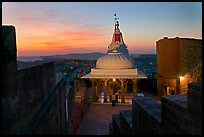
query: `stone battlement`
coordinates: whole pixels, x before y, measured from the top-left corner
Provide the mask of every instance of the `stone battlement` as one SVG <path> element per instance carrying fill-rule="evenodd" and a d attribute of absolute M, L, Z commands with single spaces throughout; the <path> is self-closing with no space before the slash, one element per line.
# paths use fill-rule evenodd
<path fill-rule="evenodd" d="M 110 134 L 120 134 L 125 135 L 129 134 L 144 135 L 202 135 L 202 82 L 197 82 L 195 83 L 191 83 L 188 85 L 189 89 L 187 93 L 182 95 L 162 96 L 161 103 L 149 97 L 139 98 L 134 98 L 132 101 L 132 110 L 128 112 L 133 114 L 131 115 L 124 115 L 124 111 L 119 111 L 120 115 L 118 114 L 113 115 L 113 120 L 110 131 Z M 120 123 L 120 125 L 117 124 Z"/>

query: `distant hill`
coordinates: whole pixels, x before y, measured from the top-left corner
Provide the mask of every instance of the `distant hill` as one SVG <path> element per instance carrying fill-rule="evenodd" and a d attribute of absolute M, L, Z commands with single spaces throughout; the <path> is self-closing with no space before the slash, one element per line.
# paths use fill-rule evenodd
<path fill-rule="evenodd" d="M 91 53 L 81 53 L 69 54 L 59 55 L 45 56 L 41 56 L 41 58 L 54 58 L 69 59 L 76 59 L 91 60 L 95 60 L 104 55 L 106 54 L 104 53 L 98 52 L 95 52 Z"/>
<path fill-rule="evenodd" d="M 42 56 L 18 56 L 17 59 L 19 61 L 30 62 L 37 61 L 41 61 L 46 58 L 47 59 L 54 59 L 52 58 L 57 59 L 76 59 L 91 60 L 95 60 L 100 57 L 106 54 L 106 53 L 97 52 L 93 52 L 91 53 L 78 53 L 68 54 L 58 55 Z"/>
<path fill-rule="evenodd" d="M 157 55 L 155 54 L 130 54 L 133 58 L 137 58 L 142 56 L 143 57 L 151 57 L 149 58 L 154 57 Z"/>

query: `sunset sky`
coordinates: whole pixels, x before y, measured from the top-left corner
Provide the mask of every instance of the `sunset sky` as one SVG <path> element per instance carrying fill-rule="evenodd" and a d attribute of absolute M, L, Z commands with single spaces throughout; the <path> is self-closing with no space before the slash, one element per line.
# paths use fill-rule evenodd
<path fill-rule="evenodd" d="M 76 53 L 99 52 L 106 52 L 108 46 L 111 42 L 114 28 L 114 13 L 116 13 L 120 21 L 120 29 L 123 34 L 124 41 L 127 46 L 130 53 L 145 54 L 156 53 L 156 41 L 166 36 L 169 37 L 176 37 L 195 38 L 202 39 L 202 2 L 196 2 L 141 2 L 26 2 L 2 2 L 2 25 L 14 25 L 16 29 L 17 41 L 17 52 L 18 56 L 35 56 L 61 54 Z"/>

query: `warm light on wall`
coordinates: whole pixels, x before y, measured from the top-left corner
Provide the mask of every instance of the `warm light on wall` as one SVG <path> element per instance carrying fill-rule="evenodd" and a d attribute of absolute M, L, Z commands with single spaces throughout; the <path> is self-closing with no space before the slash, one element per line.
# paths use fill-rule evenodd
<path fill-rule="evenodd" d="M 182 80 L 185 78 L 182 76 L 179 77 L 181 81 Z"/>
<path fill-rule="evenodd" d="M 115 81 L 115 78 L 112 80 Z"/>

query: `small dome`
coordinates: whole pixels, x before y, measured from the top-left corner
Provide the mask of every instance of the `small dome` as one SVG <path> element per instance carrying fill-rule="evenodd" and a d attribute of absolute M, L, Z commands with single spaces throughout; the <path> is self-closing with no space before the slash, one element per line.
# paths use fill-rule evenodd
<path fill-rule="evenodd" d="M 135 66 L 133 59 L 127 54 L 115 53 L 110 53 L 108 54 L 103 56 L 99 58 L 98 59 L 96 63 L 96 68 L 99 69 L 125 69 L 134 68 Z"/>

